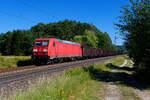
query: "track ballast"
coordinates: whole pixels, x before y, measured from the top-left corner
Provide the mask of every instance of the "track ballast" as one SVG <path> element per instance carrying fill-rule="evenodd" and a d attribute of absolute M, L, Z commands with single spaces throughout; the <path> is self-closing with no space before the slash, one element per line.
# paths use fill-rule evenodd
<path fill-rule="evenodd" d="M 11 83 L 11 82 L 20 81 L 26 78 L 29 78 L 33 76 L 36 76 L 48 73 L 53 73 L 57 72 L 62 71 L 69 68 L 73 68 L 77 66 L 81 66 L 89 64 L 93 64 L 98 62 L 102 62 L 107 60 L 113 57 L 117 57 L 115 56 L 110 56 L 108 57 L 104 57 L 93 59 L 83 60 L 77 61 L 66 63 L 52 65 L 48 65 L 45 67 L 34 68 L 32 69 L 19 71 L 17 72 L 12 72 L 4 74 L 0 74 L 0 85 L 5 85 Z"/>

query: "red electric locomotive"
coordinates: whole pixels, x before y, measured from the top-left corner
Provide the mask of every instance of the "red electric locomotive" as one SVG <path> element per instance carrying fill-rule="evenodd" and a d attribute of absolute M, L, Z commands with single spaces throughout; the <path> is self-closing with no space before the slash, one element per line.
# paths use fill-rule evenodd
<path fill-rule="evenodd" d="M 66 58 L 81 58 L 82 56 L 82 52 L 81 45 L 78 43 L 62 40 L 61 40 L 54 38 L 49 38 L 45 39 L 35 39 L 35 43 L 33 48 L 33 52 L 32 59 L 34 63 L 39 63 L 37 64 L 46 63 L 50 63 L 54 61 L 59 61 Z"/>
<path fill-rule="evenodd" d="M 62 40 L 61 40 L 54 38 L 49 38 L 45 39 L 35 39 L 35 43 L 33 48 L 33 52 L 32 59 L 35 64 L 38 64 L 45 63 L 43 64 L 50 63 L 61 61 L 65 59 L 80 59 L 80 58 L 84 59 L 89 58 L 93 58 L 105 56 L 109 56 L 122 54 L 122 52 L 115 51 L 109 50 L 104 50 L 99 48 L 95 48 L 84 46 L 82 46 L 78 43 Z"/>

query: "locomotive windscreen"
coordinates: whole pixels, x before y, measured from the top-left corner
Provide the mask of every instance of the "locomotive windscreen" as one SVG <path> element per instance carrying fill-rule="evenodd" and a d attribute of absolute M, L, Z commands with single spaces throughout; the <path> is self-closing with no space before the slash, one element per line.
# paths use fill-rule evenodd
<path fill-rule="evenodd" d="M 35 44 L 35 46 L 48 46 L 49 42 L 50 41 L 36 41 Z"/>

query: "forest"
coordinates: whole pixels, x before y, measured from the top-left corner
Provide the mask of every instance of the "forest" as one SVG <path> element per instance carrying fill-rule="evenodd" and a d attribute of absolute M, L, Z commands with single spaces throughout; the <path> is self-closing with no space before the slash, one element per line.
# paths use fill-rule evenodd
<path fill-rule="evenodd" d="M 44 23 L 40 23 L 32 27 L 28 30 L 15 30 L 11 32 L 9 31 L 5 33 L 1 33 L 0 36 L 0 53 L 3 55 L 13 55 L 17 56 L 24 55 L 31 55 L 32 53 L 32 48 L 34 43 L 34 39 L 39 38 L 52 38 L 52 37 L 64 40 L 67 40 L 77 42 L 82 44 L 83 45 L 84 45 L 96 48 L 100 48 L 110 50 L 117 50 L 117 48 L 113 43 L 112 45 L 112 41 L 107 32 L 102 32 L 93 25 L 92 24 L 77 22 L 78 21 L 68 20 L 66 18 L 66 20 L 55 22 L 51 22 L 46 24 Z"/>

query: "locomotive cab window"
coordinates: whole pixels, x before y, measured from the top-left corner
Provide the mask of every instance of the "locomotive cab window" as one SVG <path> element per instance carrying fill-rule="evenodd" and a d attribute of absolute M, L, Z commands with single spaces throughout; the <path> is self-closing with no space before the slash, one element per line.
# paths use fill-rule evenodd
<path fill-rule="evenodd" d="M 55 42 L 53 42 L 53 47 L 55 47 Z"/>
<path fill-rule="evenodd" d="M 49 42 L 50 41 L 36 41 L 35 44 L 35 46 L 48 46 Z"/>

